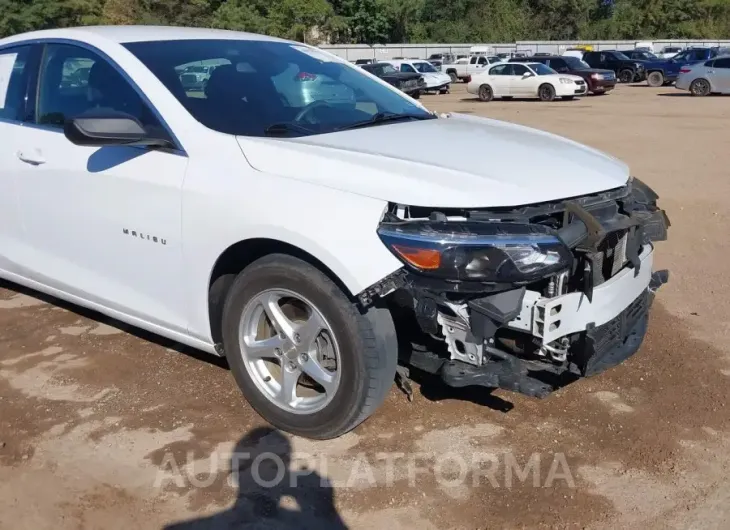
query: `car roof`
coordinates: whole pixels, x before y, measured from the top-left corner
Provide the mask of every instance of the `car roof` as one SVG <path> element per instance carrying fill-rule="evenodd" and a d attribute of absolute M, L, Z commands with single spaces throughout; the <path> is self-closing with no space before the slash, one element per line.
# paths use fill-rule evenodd
<path fill-rule="evenodd" d="M 251 33 L 205 28 L 158 26 L 87 26 L 60 29 L 42 30 L 19 34 L 0 40 L 0 45 L 21 41 L 50 38 L 80 40 L 82 41 L 89 37 L 100 37 L 106 40 L 118 43 L 142 42 L 149 41 L 194 40 L 216 39 L 231 40 L 248 40 L 289 42 L 282 39 Z"/>

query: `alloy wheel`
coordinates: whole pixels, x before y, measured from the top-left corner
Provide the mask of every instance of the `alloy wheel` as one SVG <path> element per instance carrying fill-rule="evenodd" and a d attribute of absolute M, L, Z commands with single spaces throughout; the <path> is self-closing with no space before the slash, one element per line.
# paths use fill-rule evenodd
<path fill-rule="evenodd" d="M 283 289 L 272 289 L 260 293 L 247 303 L 241 315 L 239 330 L 240 348 L 245 367 L 259 391 L 270 401 L 281 409 L 297 414 L 311 414 L 320 411 L 329 404 L 338 389 L 340 380 L 340 353 L 335 336 L 329 324 L 319 310 L 308 300 L 295 292 Z"/>

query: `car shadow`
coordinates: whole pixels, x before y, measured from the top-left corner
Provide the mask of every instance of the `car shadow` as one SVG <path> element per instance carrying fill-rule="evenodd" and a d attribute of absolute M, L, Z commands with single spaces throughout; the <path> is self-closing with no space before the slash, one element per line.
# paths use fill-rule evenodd
<path fill-rule="evenodd" d="M 148 150 L 142 147 L 132 146 L 106 146 L 100 148 L 91 154 L 87 162 L 87 171 L 94 173 L 105 171 L 144 155 Z"/>
<path fill-rule="evenodd" d="M 228 364 L 224 357 L 213 355 L 137 327 L 107 316 L 95 311 L 20 285 L 0 279 L 0 288 L 37 299 L 46 303 L 73 313 L 78 316 L 113 327 L 140 339 L 177 352 L 218 367 L 228 370 Z"/>
<path fill-rule="evenodd" d="M 163 530 L 251 530 L 264 529 L 281 530 L 298 529 L 348 530 L 335 505 L 335 493 L 332 485 L 313 470 L 303 469 L 292 472 L 290 468 L 293 455 L 291 441 L 279 431 L 269 427 L 259 427 L 248 433 L 240 439 L 231 455 L 230 483 L 238 488 L 236 499 L 232 507 L 211 515 L 166 525 Z"/>

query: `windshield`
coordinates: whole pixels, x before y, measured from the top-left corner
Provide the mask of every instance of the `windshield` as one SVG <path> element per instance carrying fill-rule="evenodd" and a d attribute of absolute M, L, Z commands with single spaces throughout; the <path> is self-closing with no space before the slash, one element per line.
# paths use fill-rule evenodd
<path fill-rule="evenodd" d="M 424 73 L 434 73 L 438 71 L 429 63 L 425 62 L 415 62 L 411 64 L 416 68 L 417 72 Z"/>
<path fill-rule="evenodd" d="M 232 40 L 181 40 L 169 41 L 128 43 L 124 46 L 148 67 L 152 72 L 200 123 L 214 130 L 229 134 L 249 136 L 267 136 L 274 129 L 298 136 L 331 132 L 369 120 L 377 116 L 407 115 L 417 119 L 427 119 L 433 116 L 407 97 L 363 73 L 360 68 L 314 48 L 298 44 L 274 41 Z M 199 61 L 215 61 L 218 65 L 203 85 L 184 86 L 175 67 Z"/>
<path fill-rule="evenodd" d="M 630 60 L 626 55 L 621 52 L 615 51 L 613 52 L 612 53 L 613 57 L 618 60 Z"/>
<path fill-rule="evenodd" d="M 551 68 L 541 63 L 530 63 L 529 66 L 533 70 L 539 75 L 550 75 L 557 74 L 557 72 Z"/>
<path fill-rule="evenodd" d="M 590 69 L 590 67 L 587 63 L 582 60 L 575 57 L 568 56 L 564 56 L 563 58 L 568 66 L 572 70 L 579 70 Z"/>

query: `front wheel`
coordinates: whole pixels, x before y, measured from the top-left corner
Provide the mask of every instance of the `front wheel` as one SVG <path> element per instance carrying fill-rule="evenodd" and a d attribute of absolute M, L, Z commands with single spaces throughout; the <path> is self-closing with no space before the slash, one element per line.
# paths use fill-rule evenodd
<path fill-rule="evenodd" d="M 553 101 L 555 98 L 555 89 L 552 85 L 548 84 L 544 84 L 539 87 L 538 92 L 538 96 L 541 101 Z"/>
<path fill-rule="evenodd" d="M 397 345 L 392 317 L 387 309 L 372 308 L 364 315 L 331 279 L 309 263 L 287 255 L 275 254 L 257 260 L 240 273 L 231 287 L 224 306 L 222 327 L 224 350 L 233 375 L 247 400 L 259 414 L 276 427 L 297 435 L 318 439 L 334 438 L 351 430 L 371 415 L 384 399 L 394 379 L 397 360 Z"/>
<path fill-rule="evenodd" d="M 449 72 L 449 75 L 451 79 L 452 83 L 456 83 L 458 80 L 457 74 L 456 73 L 452 71 L 453 72 Z"/>
<path fill-rule="evenodd" d="M 700 97 L 709 95 L 711 91 L 711 87 L 709 82 L 705 79 L 700 79 L 693 80 L 690 86 L 690 92 L 692 96 L 700 96 Z"/>
<path fill-rule="evenodd" d="M 647 84 L 651 87 L 655 88 L 660 87 L 665 84 L 665 80 L 664 75 L 660 72 L 651 72 L 647 78 Z"/>

